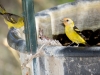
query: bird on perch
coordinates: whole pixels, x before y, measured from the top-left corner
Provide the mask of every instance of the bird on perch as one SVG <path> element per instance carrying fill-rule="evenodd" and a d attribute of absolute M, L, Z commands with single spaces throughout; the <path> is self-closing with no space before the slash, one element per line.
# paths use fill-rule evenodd
<path fill-rule="evenodd" d="M 6 12 L 5 8 L 4 7 L 0 5 L 0 15 L 2 15 L 4 19 L 4 21 L 8 26 L 8 28 L 12 28 L 12 27 L 16 28 L 20 28 L 24 26 L 23 17 L 21 17 L 17 15 L 10 13 Z"/>
<path fill-rule="evenodd" d="M 80 30 L 75 26 L 73 21 L 69 18 L 64 18 L 62 21 L 65 27 L 65 33 L 66 35 L 72 42 L 77 44 L 77 45 L 81 44 L 88 45 L 86 41 L 85 40 L 85 36 L 83 36 Z"/>

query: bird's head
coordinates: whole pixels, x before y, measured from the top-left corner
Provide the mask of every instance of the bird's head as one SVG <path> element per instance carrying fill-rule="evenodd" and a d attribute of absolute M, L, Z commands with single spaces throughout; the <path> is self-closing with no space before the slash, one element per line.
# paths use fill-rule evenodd
<path fill-rule="evenodd" d="M 62 21 L 65 27 L 66 26 L 70 26 L 74 27 L 74 22 L 69 18 L 64 18 Z"/>

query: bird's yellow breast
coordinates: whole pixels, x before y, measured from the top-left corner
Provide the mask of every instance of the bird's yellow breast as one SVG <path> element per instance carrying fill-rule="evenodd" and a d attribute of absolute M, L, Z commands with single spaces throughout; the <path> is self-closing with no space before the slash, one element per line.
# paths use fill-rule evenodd
<path fill-rule="evenodd" d="M 24 26 L 24 24 L 23 19 L 19 19 L 17 23 L 12 23 L 4 19 L 5 22 L 8 26 L 8 28 L 14 27 L 15 28 L 22 28 L 20 27 Z"/>
<path fill-rule="evenodd" d="M 80 43 L 85 44 L 86 43 L 84 39 L 76 32 L 75 32 L 73 28 L 69 26 L 65 26 L 65 32 L 67 36 L 71 41 L 76 43 L 79 44 Z"/>

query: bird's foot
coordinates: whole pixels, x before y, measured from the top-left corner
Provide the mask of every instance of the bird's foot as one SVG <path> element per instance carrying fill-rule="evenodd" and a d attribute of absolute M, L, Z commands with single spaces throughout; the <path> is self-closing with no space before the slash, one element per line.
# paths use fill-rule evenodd
<path fill-rule="evenodd" d="M 73 43 L 72 43 L 67 46 L 79 47 L 79 44 Z"/>

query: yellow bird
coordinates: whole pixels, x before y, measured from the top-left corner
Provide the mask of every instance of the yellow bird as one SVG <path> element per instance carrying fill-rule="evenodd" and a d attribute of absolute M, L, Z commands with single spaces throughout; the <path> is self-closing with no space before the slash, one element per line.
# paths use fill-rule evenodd
<path fill-rule="evenodd" d="M 22 28 L 20 27 L 24 26 L 23 17 L 21 17 L 17 15 L 11 13 L 7 13 L 5 9 L 3 9 L 5 8 L 0 5 L 0 15 L 2 15 L 6 24 L 8 25 L 8 28 L 14 27 L 15 28 Z"/>
<path fill-rule="evenodd" d="M 62 20 L 65 27 L 65 32 L 67 37 L 74 43 L 78 44 L 79 46 L 80 43 L 86 45 L 87 43 L 85 40 L 85 38 L 76 26 L 74 26 L 74 22 L 69 18 L 65 18 Z"/>

